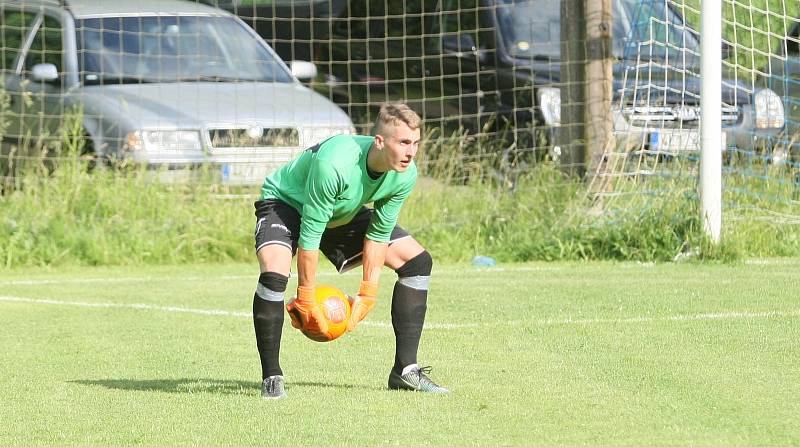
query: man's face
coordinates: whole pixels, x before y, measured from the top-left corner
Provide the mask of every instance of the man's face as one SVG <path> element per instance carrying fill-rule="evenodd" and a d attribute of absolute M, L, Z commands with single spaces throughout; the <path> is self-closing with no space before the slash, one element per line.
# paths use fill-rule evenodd
<path fill-rule="evenodd" d="M 404 122 L 393 126 L 388 126 L 383 135 L 377 135 L 376 138 L 382 139 L 384 159 L 389 169 L 400 172 L 404 172 L 411 163 L 419 148 L 420 142 L 420 129 L 411 130 Z"/>

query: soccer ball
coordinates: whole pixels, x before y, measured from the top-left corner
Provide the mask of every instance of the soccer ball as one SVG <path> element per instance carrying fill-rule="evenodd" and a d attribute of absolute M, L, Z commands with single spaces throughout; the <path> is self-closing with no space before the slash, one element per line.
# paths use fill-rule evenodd
<path fill-rule="evenodd" d="M 313 334 L 303 331 L 303 334 L 314 341 L 325 342 L 333 340 L 339 337 L 345 333 L 347 328 L 347 323 L 351 314 L 351 299 L 344 293 L 336 287 L 328 285 L 317 285 L 315 298 L 323 313 L 328 322 L 328 338 L 321 337 L 317 334 Z"/>

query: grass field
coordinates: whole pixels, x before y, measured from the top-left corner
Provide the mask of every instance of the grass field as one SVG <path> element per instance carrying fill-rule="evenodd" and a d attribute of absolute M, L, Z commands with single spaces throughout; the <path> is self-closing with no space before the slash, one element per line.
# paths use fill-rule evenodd
<path fill-rule="evenodd" d="M 420 361 L 433 367 L 432 376 L 454 391 L 446 397 L 384 390 L 393 352 L 393 337 L 389 321 L 391 272 L 385 272 L 378 306 L 358 331 L 330 344 L 313 343 L 285 324 L 282 365 L 287 375 L 289 400 L 274 402 L 259 399 L 259 371 L 250 312 L 257 271 L 250 264 L 0 271 L 0 445 L 437 445 L 792 445 L 800 443 L 800 310 L 798 271 L 800 260 L 775 260 L 726 265 L 692 264 L 565 263 L 512 265 L 489 269 L 452 265 L 436 265 Z M 357 272 L 340 277 L 325 269 L 320 279 L 353 291 L 358 284 Z"/>

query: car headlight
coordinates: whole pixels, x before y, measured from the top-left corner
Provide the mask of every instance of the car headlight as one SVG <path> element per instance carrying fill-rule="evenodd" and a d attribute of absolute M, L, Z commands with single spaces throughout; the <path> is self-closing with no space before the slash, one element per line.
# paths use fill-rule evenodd
<path fill-rule="evenodd" d="M 168 131 L 162 130 L 139 130 L 128 134 L 125 139 L 124 150 L 133 151 L 144 150 L 150 152 L 156 152 L 167 151 L 171 152 L 192 151 L 198 151 L 202 150 L 202 145 L 199 131 L 173 130 Z"/>
<path fill-rule="evenodd" d="M 560 89 L 556 88 L 540 88 L 538 91 L 539 104 L 546 123 L 546 124 L 554 126 L 559 126 L 561 121 L 561 106 Z"/>
<path fill-rule="evenodd" d="M 755 111 L 755 121 L 756 127 L 760 129 L 771 128 L 782 128 L 785 123 L 784 107 L 780 97 L 770 89 L 762 89 L 755 93 L 754 97 Z"/>

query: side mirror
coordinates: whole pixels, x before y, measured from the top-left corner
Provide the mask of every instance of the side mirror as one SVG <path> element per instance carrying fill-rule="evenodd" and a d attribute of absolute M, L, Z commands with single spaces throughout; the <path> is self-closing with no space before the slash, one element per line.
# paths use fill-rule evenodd
<path fill-rule="evenodd" d="M 59 76 L 57 67 L 53 64 L 47 63 L 41 63 L 33 66 L 31 72 L 31 76 L 35 81 L 44 82 L 51 82 L 57 80 Z"/>
<path fill-rule="evenodd" d="M 313 63 L 305 61 L 291 61 L 289 64 L 291 69 L 292 75 L 302 81 L 309 81 L 317 76 L 317 68 Z"/>

